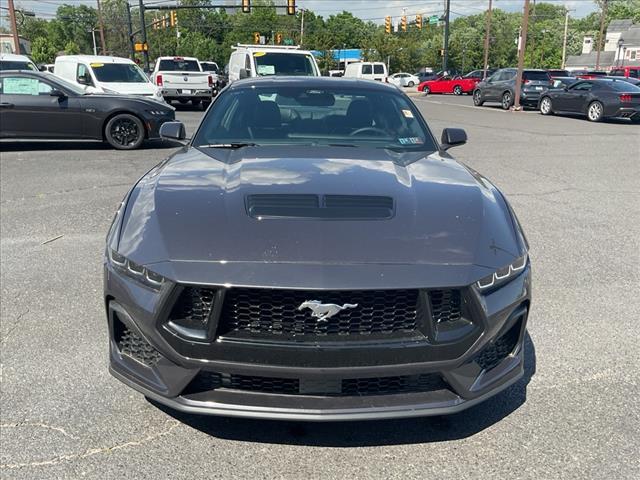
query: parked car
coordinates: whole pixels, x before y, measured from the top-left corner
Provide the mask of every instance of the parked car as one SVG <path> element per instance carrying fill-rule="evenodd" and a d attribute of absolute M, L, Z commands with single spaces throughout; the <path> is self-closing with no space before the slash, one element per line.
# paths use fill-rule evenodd
<path fill-rule="evenodd" d="M 5 70 L 24 70 L 37 71 L 39 70 L 35 63 L 28 57 L 24 55 L 11 54 L 7 53 L 0 53 L 0 71 Z"/>
<path fill-rule="evenodd" d="M 471 94 L 479 81 L 477 78 L 466 78 L 458 77 L 444 76 L 437 79 L 422 82 L 418 87 L 418 91 L 424 92 L 425 94 L 436 93 L 451 93 L 456 95 Z"/>
<path fill-rule="evenodd" d="M 513 105 L 515 96 L 515 86 L 517 73 L 517 69 L 513 68 L 505 68 L 497 71 L 485 81 L 478 83 L 473 92 L 473 97 L 474 105 L 480 106 L 487 102 L 497 102 L 501 104 L 502 108 L 507 110 Z M 552 82 L 548 73 L 543 70 L 527 69 L 523 71 L 520 102 L 522 106 L 537 107 L 540 96 L 540 93 L 552 86 Z"/>
<path fill-rule="evenodd" d="M 628 118 L 636 122 L 640 121 L 640 88 L 624 80 L 600 79 L 581 80 L 565 89 L 557 90 L 550 90 L 544 93 L 539 102 L 539 110 L 544 115 L 563 113 L 579 114 L 587 117 L 588 120 L 595 122 L 608 118 Z"/>
<path fill-rule="evenodd" d="M 201 70 L 208 73 L 213 77 L 213 84 L 212 95 L 216 96 L 217 94 L 223 87 L 222 83 L 220 79 L 221 75 L 219 67 L 216 62 L 208 61 L 200 61 Z"/>
<path fill-rule="evenodd" d="M 483 80 L 485 77 L 483 68 L 478 70 L 474 70 L 462 76 L 462 78 L 468 79 L 472 79 Z M 487 69 L 486 76 L 487 78 L 491 76 L 496 70 L 497 69 L 492 68 L 491 69 Z"/>
<path fill-rule="evenodd" d="M 571 75 L 581 79 L 590 79 L 607 76 L 607 72 L 603 71 L 595 70 L 574 70 L 570 72 L 570 76 Z"/>
<path fill-rule="evenodd" d="M 636 86 L 640 85 L 640 79 L 630 77 L 612 76 L 609 76 L 605 77 L 600 77 L 604 79 L 617 80 L 624 81 Z"/>
<path fill-rule="evenodd" d="M 156 61 L 152 77 L 154 84 L 161 88 L 161 94 L 166 102 L 178 101 L 183 104 L 190 102 L 195 106 L 202 104 L 205 109 L 210 103 L 213 95 L 214 83 L 213 75 L 207 72 L 203 72 L 198 59 L 193 57 L 159 57 Z"/>
<path fill-rule="evenodd" d="M 418 83 L 421 83 L 425 81 L 430 80 L 436 79 L 440 76 L 441 76 L 442 72 L 436 72 L 431 71 L 427 72 L 419 72 L 414 75 L 418 77 L 419 81 Z"/>
<path fill-rule="evenodd" d="M 386 82 L 388 74 L 386 64 L 382 62 L 355 62 L 347 65 L 343 78 L 358 78 Z"/>
<path fill-rule="evenodd" d="M 229 82 L 231 83 L 240 79 L 262 76 L 320 76 L 321 74 L 314 55 L 309 50 L 302 50 L 297 46 L 251 45 L 238 44 L 234 47 L 229 60 Z"/>
<path fill-rule="evenodd" d="M 0 125 L 0 136 L 4 138 L 29 139 L 35 138 L 54 139 L 88 139 L 105 141 L 115 148 L 125 150 L 138 148 L 147 139 L 159 139 L 159 129 L 163 123 L 174 119 L 174 109 L 162 102 L 138 96 L 129 96 L 106 94 L 87 94 L 84 88 L 47 72 L 27 71 L 1 71 L 0 76 Z"/>
<path fill-rule="evenodd" d="M 554 79 L 560 77 L 572 77 L 573 75 L 568 70 L 560 69 L 547 69 L 547 72 L 553 80 Z"/>
<path fill-rule="evenodd" d="M 611 70 L 610 74 L 611 76 L 624 77 L 633 78 L 637 79 L 640 78 L 640 66 L 625 66 L 621 67 L 617 67 Z"/>
<path fill-rule="evenodd" d="M 418 77 L 408 73 L 403 72 L 397 73 L 392 75 L 388 77 L 390 83 L 394 84 L 400 87 L 413 87 L 421 82 Z"/>
<path fill-rule="evenodd" d="M 163 100 L 159 89 L 151 82 L 146 74 L 131 60 L 127 58 L 108 56 L 76 55 L 59 55 L 55 60 L 53 74 L 83 88 L 89 93 L 116 93 L 126 95 L 139 95 L 159 100 Z"/>
<path fill-rule="evenodd" d="M 107 235 L 102 302 L 107 314 L 110 373 L 130 387 L 173 409 L 195 413 L 292 420 L 336 421 L 451 414 L 480 403 L 518 381 L 524 374 L 526 326 L 531 299 L 531 276 L 527 241 L 507 199 L 489 180 L 452 158 L 445 150 L 467 142 L 463 129 L 445 129 L 439 145 L 418 108 L 401 90 L 385 83 L 323 77 L 274 77 L 234 82 L 213 102 L 187 146 L 141 178 L 126 196 Z M 184 141 L 185 128 L 177 121 L 162 125 L 164 137 Z"/>

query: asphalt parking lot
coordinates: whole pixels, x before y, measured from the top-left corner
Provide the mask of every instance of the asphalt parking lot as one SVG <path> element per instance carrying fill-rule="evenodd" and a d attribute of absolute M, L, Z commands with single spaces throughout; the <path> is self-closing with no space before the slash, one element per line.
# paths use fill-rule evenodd
<path fill-rule="evenodd" d="M 470 142 L 450 152 L 494 181 L 509 198 L 528 236 L 534 270 L 534 298 L 529 323 L 526 376 L 517 384 L 485 403 L 454 416 L 395 421 L 316 424 L 256 421 L 183 415 L 158 407 L 111 377 L 107 370 L 107 333 L 101 290 L 104 237 L 118 203 L 136 179 L 175 149 L 175 145 L 156 143 L 134 152 L 119 152 L 97 143 L 0 142 L 1 210 L 1 418 L 0 475 L 3 479 L 24 478 L 374 478 L 513 478 L 637 479 L 640 466 L 638 451 L 640 352 L 637 323 L 640 318 L 640 126 L 622 122 L 590 123 L 584 120 L 472 107 L 471 96 L 414 96 L 436 135 L 446 126 L 466 128 Z M 192 134 L 203 112 L 180 110 L 177 115 Z"/>

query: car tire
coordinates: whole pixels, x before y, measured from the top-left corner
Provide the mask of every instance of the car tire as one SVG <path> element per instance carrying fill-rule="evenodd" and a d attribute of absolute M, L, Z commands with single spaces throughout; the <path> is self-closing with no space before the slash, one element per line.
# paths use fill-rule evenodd
<path fill-rule="evenodd" d="M 553 111 L 551 98 L 546 96 L 541 99 L 540 104 L 540 108 L 539 108 L 542 115 L 551 115 L 554 113 Z"/>
<path fill-rule="evenodd" d="M 123 113 L 113 116 L 106 124 L 104 130 L 105 139 L 114 148 L 120 150 L 131 150 L 139 148 L 145 139 L 145 129 L 141 120 L 134 115 Z"/>
<path fill-rule="evenodd" d="M 460 85 L 456 85 L 453 90 L 453 93 L 456 95 L 462 95 L 463 91 L 461 86 Z"/>
<path fill-rule="evenodd" d="M 598 101 L 593 101 L 595 102 L 590 103 L 587 109 L 587 116 L 588 120 L 594 122 L 598 122 L 602 120 L 604 115 L 604 108 L 602 103 Z"/>
<path fill-rule="evenodd" d="M 188 99 L 180 98 L 178 100 L 180 104 L 187 104 L 189 100 Z"/>
<path fill-rule="evenodd" d="M 473 93 L 473 102 L 475 106 L 481 106 L 485 103 L 484 102 L 482 99 L 482 95 L 480 90 L 475 90 Z"/>
<path fill-rule="evenodd" d="M 193 99 L 195 100 L 191 100 L 191 102 L 192 106 L 196 107 L 200 105 L 201 104 L 201 100 L 199 99 Z"/>
<path fill-rule="evenodd" d="M 513 98 L 511 92 L 507 91 L 508 92 L 504 92 L 502 97 L 501 104 L 503 110 L 509 110 L 513 104 Z"/>
<path fill-rule="evenodd" d="M 203 100 L 201 103 L 201 108 L 203 111 L 207 109 L 211 103 L 211 101 L 209 100 Z"/>
<path fill-rule="evenodd" d="M 415 85 L 416 84 L 412 81 L 409 81 L 407 85 L 409 87 L 414 87 Z"/>
<path fill-rule="evenodd" d="M 423 91 L 424 94 L 427 95 L 430 93 L 430 90 L 428 86 L 425 86 L 422 91 Z"/>

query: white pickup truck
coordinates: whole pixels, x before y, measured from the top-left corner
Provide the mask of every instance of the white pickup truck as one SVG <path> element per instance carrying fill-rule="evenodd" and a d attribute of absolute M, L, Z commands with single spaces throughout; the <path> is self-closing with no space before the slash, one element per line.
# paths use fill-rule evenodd
<path fill-rule="evenodd" d="M 189 101 L 194 105 L 202 104 L 205 108 L 211 101 L 215 84 L 213 76 L 208 72 L 203 72 L 198 59 L 191 57 L 158 57 L 152 76 L 153 83 L 161 89 L 162 96 L 167 103 L 176 100 L 183 104 Z"/>

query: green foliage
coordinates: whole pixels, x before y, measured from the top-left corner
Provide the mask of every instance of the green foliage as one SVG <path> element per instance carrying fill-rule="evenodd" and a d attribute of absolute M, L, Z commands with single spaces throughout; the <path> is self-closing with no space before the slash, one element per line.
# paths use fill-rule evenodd
<path fill-rule="evenodd" d="M 44 63 L 53 63 L 56 56 L 59 50 L 45 37 L 38 37 L 31 43 L 31 55 L 34 61 L 39 64 Z"/>
<path fill-rule="evenodd" d="M 65 44 L 64 49 L 64 53 L 67 55 L 72 55 L 81 53 L 80 47 L 72 40 L 70 40 Z"/>

